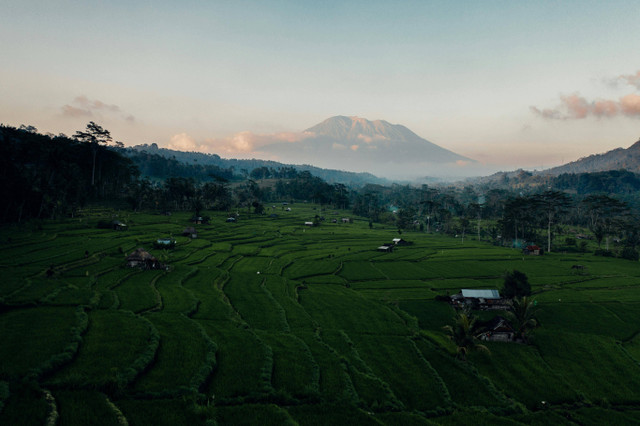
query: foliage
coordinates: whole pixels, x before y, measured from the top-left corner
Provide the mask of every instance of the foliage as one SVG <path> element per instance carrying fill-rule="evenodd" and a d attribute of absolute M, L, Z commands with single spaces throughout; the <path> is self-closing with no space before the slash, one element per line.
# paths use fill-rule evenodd
<path fill-rule="evenodd" d="M 489 352 L 489 349 L 484 345 L 479 343 L 479 339 L 476 337 L 480 330 L 477 324 L 477 318 L 468 312 L 458 312 L 453 319 L 453 324 L 442 327 L 456 347 L 457 356 L 462 360 L 466 360 L 469 353 L 473 351 Z"/>
<path fill-rule="evenodd" d="M 535 317 L 535 301 L 526 296 L 521 297 L 516 297 L 511 300 L 510 309 L 505 314 L 506 319 L 509 321 L 515 332 L 514 339 L 519 339 L 526 342 L 528 334 L 539 325 Z"/>
<path fill-rule="evenodd" d="M 528 277 L 523 273 L 517 270 L 512 271 L 505 274 L 502 292 L 503 297 L 512 298 L 510 299 L 531 295 L 531 285 L 529 284 Z"/>

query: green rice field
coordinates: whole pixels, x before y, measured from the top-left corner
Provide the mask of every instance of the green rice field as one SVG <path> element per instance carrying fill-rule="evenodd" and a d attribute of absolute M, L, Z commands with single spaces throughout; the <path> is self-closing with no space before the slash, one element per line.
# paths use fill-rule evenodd
<path fill-rule="evenodd" d="M 352 216 L 352 223 L 331 223 L 331 219 L 351 216 L 346 212 L 323 211 L 319 205 L 300 203 L 275 218 L 241 212 L 236 223 L 226 223 L 227 213 L 212 212 L 210 224 L 191 225 L 188 212 L 168 216 L 103 209 L 86 210 L 76 219 L 0 227 L 0 424 L 117 425 L 305 425 L 570 424 L 640 424 L 640 262 L 591 255 L 551 253 L 538 257 L 468 238 L 464 240 L 432 233 L 404 231 L 401 238 L 413 243 L 386 253 L 376 251 L 380 244 L 398 237 L 397 229 Z M 490 353 L 474 352 L 462 361 L 442 329 L 453 321 L 454 308 L 435 297 L 458 293 L 462 288 L 501 289 L 504 274 L 515 269 L 526 273 L 532 286 L 539 324 L 528 343 L 486 342 Z M 142 247 L 167 268 L 148 270 L 127 266 L 127 255 Z M 117 217 L 129 225 L 126 231 L 97 229 L 96 222 Z M 153 241 L 170 235 L 177 241 L 174 249 L 153 249 Z M 318 213 L 327 217 L 318 227 L 303 226 Z M 198 239 L 181 236 L 187 226 L 196 226 Z M 482 311 L 481 318 L 490 318 L 501 312 Z M 571 269 L 576 264 L 587 266 L 582 270 Z"/>

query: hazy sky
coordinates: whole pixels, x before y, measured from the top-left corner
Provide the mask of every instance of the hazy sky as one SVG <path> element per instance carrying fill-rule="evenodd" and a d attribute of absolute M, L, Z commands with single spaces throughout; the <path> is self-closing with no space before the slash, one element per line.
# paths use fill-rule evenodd
<path fill-rule="evenodd" d="M 538 168 L 552 166 L 594 153 L 631 145 L 640 135 L 640 1 L 236 1 L 111 1 L 0 0 L 0 122 L 11 125 L 32 124 L 42 132 L 73 134 L 92 120 L 110 130 L 115 139 L 130 145 L 155 142 L 162 146 L 218 153 L 224 157 L 248 158 L 259 155 L 259 145 L 281 137 L 295 140 L 295 134 L 334 115 L 349 115 L 403 124 L 425 139 L 458 153 L 500 168 Z"/>

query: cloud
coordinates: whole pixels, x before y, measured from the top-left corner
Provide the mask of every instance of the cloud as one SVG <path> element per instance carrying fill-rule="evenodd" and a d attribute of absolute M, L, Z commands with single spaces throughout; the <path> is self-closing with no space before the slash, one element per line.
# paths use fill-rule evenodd
<path fill-rule="evenodd" d="M 566 120 L 583 119 L 590 117 L 603 118 L 612 118 L 617 116 L 624 115 L 631 117 L 640 117 L 640 96 L 633 94 L 626 95 L 617 101 L 602 99 L 590 101 L 576 94 L 560 97 L 561 105 L 553 109 L 548 108 L 540 109 L 532 105 L 530 109 L 533 113 L 543 118 L 548 119 Z"/>
<path fill-rule="evenodd" d="M 337 150 L 344 150 L 348 148 L 345 145 L 337 143 L 333 143 L 332 145 L 332 149 Z"/>
<path fill-rule="evenodd" d="M 257 134 L 247 131 L 243 131 L 228 137 L 220 138 L 206 138 L 198 142 L 192 137 L 184 133 L 177 134 L 172 136 L 167 148 L 185 151 L 195 151 L 209 153 L 226 154 L 231 155 L 257 153 L 261 147 L 275 143 L 296 143 L 314 135 L 310 132 L 295 133 L 297 132 L 284 132 L 272 134 Z"/>
<path fill-rule="evenodd" d="M 639 91 L 640 89 L 640 71 L 639 71 L 635 73 L 637 74 L 627 75 L 623 75 L 619 76 L 619 79 L 625 82 L 630 85 L 635 86 Z"/>
<path fill-rule="evenodd" d="M 361 140 L 368 144 L 372 142 L 373 140 L 373 138 L 369 136 L 362 134 L 358 134 L 357 139 Z"/>
<path fill-rule="evenodd" d="M 194 138 L 185 133 L 181 133 L 172 136 L 167 148 L 182 151 L 197 151 L 199 147 Z"/>
<path fill-rule="evenodd" d="M 355 152 L 356 151 L 359 149 L 359 145 L 354 145 L 356 144 L 352 145 L 351 144 L 350 149 Z"/>
<path fill-rule="evenodd" d="M 584 119 L 589 117 L 604 118 L 611 118 L 619 116 L 636 117 L 640 117 L 640 96 L 636 94 L 632 93 L 621 97 L 617 100 L 606 99 L 588 100 L 576 93 L 565 96 L 560 96 L 560 105 L 555 108 L 539 108 L 535 106 L 530 106 L 530 110 L 535 114 L 546 119 L 568 120 L 579 119 Z M 622 75 L 602 80 L 611 88 L 619 87 L 622 84 L 633 86 L 640 91 L 640 70 L 634 74 Z"/>
<path fill-rule="evenodd" d="M 630 94 L 621 98 L 620 105 L 623 113 L 629 116 L 640 116 L 640 96 L 635 94 Z"/>
<path fill-rule="evenodd" d="M 108 104 L 97 99 L 92 100 L 83 95 L 80 95 L 73 99 L 73 101 L 69 104 L 64 105 L 60 108 L 63 116 L 70 117 L 90 117 L 97 116 L 101 117 L 105 114 L 110 115 L 116 114 L 126 121 L 131 123 L 135 122 L 135 118 L 133 115 L 123 112 L 119 106 L 112 104 Z"/>
<path fill-rule="evenodd" d="M 70 117 L 89 117 L 93 115 L 91 111 L 86 109 L 75 107 L 71 105 L 65 105 L 61 107 L 62 113 L 62 115 Z"/>

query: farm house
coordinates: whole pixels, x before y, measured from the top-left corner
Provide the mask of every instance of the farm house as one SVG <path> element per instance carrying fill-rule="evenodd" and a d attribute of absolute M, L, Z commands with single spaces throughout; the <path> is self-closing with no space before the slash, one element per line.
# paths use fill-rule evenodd
<path fill-rule="evenodd" d="M 528 245 L 530 246 L 526 246 L 523 250 L 523 254 L 530 255 L 542 255 L 543 251 L 539 246 L 535 245 Z"/>
<path fill-rule="evenodd" d="M 134 268 L 136 267 L 144 269 L 163 269 L 164 267 L 155 257 L 148 252 L 142 248 L 138 248 L 127 257 L 127 266 Z"/>
<path fill-rule="evenodd" d="M 456 308 L 468 305 L 476 305 L 481 309 L 493 310 L 496 309 L 505 309 L 506 306 L 497 289 L 462 289 L 461 292 L 455 295 L 451 296 L 451 302 Z"/>
<path fill-rule="evenodd" d="M 501 316 L 495 316 L 485 327 L 485 331 L 478 336 L 479 340 L 492 341 L 509 341 L 513 340 L 515 333 L 513 328 L 506 319 Z"/>
<path fill-rule="evenodd" d="M 184 236 L 188 236 L 192 238 L 192 239 L 197 238 L 197 232 L 195 228 L 193 227 L 187 227 L 183 230 L 182 235 Z"/>
<path fill-rule="evenodd" d="M 163 249 L 171 249 L 175 247 L 175 240 L 171 238 L 159 238 L 161 239 L 157 239 L 154 243 L 153 242 L 154 248 Z"/>

